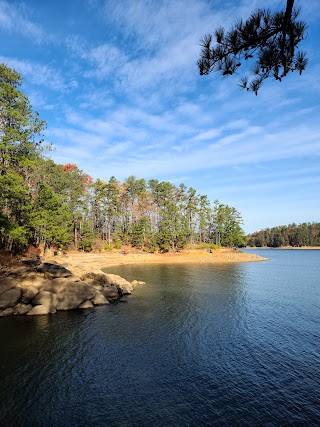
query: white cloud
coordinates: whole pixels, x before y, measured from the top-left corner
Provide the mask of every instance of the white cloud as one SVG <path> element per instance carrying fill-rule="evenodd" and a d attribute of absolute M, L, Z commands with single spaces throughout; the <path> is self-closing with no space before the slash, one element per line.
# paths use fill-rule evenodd
<path fill-rule="evenodd" d="M 10 67 L 15 69 L 23 76 L 24 80 L 32 83 L 37 86 L 42 86 L 58 91 L 64 92 L 72 89 L 78 86 L 76 80 L 72 79 L 67 80 L 62 76 L 61 72 L 47 65 L 43 65 L 39 63 L 1 56 L 0 57 L 0 63 L 4 63 Z"/>
<path fill-rule="evenodd" d="M 26 12 L 23 7 L 19 7 L 6 0 L 0 0 L 0 28 L 5 29 L 3 30 L 19 33 L 25 36 L 32 38 L 36 42 L 40 43 L 46 40 L 47 36 L 42 28 L 39 24 L 33 22 L 25 16 Z"/>

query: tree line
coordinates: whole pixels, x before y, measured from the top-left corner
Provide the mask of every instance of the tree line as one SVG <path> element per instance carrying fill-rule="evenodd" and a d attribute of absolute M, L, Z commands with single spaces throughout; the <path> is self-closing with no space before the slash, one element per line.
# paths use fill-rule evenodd
<path fill-rule="evenodd" d="M 242 221 L 241 214 L 235 209 L 216 200 L 212 206 L 206 195 L 201 195 L 192 187 L 188 188 L 183 184 L 176 186 L 169 182 L 152 179 L 148 181 L 130 176 L 121 183 L 113 176 L 107 182 L 100 179 L 94 180 L 74 164 L 59 165 L 44 155 L 48 147 L 44 144 L 42 133 L 46 124 L 32 108 L 27 96 L 20 89 L 22 78 L 20 73 L 0 63 L 0 248 L 11 251 L 20 251 L 31 245 L 61 249 L 69 247 L 89 251 L 95 248 L 119 248 L 123 245 L 130 245 L 150 252 L 176 250 L 195 243 L 203 245 L 240 246 L 244 244 L 244 233 L 241 227 Z"/>
<path fill-rule="evenodd" d="M 257 247 L 273 247 L 290 246 L 294 247 L 309 246 L 320 246 L 320 223 L 312 222 L 296 225 L 295 223 L 285 226 L 281 226 L 269 228 L 259 231 L 247 236 L 247 245 Z"/>

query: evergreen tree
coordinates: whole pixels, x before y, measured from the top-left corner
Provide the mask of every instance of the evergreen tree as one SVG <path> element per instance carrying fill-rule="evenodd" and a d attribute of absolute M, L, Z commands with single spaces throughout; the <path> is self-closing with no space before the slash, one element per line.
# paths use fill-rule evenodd
<path fill-rule="evenodd" d="M 286 10 L 273 13 L 268 9 L 257 9 L 245 22 L 241 19 L 237 21 L 230 31 L 226 31 L 223 27 L 216 29 L 214 36 L 206 35 L 203 39 L 201 56 L 198 62 L 200 75 L 206 75 L 216 70 L 223 76 L 234 75 L 244 63 L 251 65 L 252 77 L 244 76 L 241 81 L 240 86 L 248 91 L 258 94 L 260 88 L 265 79 L 270 78 L 280 81 L 290 72 L 296 71 L 300 74 L 305 70 L 307 63 L 306 53 L 297 50 L 299 43 L 305 38 L 306 26 L 305 22 L 298 20 L 300 10 L 293 8 L 294 0 L 287 0 Z M 212 46 L 214 37 L 217 44 Z"/>
<path fill-rule="evenodd" d="M 42 139 L 41 135 L 46 123 L 38 118 L 38 113 L 34 112 L 26 95 L 18 89 L 22 84 L 22 78 L 19 73 L 3 64 L 0 64 L 0 189 L 0 214 L 2 245 L 10 251 L 14 247 L 18 248 L 27 244 L 30 233 L 27 222 L 27 213 L 31 200 L 29 177 L 26 172 L 33 167 L 35 162 L 40 157 Z"/>

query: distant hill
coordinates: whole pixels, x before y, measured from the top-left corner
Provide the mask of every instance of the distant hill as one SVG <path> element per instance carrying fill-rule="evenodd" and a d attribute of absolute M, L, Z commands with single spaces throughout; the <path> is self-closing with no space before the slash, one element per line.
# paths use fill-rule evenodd
<path fill-rule="evenodd" d="M 253 233 L 247 236 L 246 239 L 247 246 L 264 247 L 262 246 L 273 247 L 290 246 L 294 247 L 309 246 L 320 246 L 320 223 L 313 222 L 311 223 L 295 224 L 295 223 L 284 226 L 280 226 L 264 229 Z"/>

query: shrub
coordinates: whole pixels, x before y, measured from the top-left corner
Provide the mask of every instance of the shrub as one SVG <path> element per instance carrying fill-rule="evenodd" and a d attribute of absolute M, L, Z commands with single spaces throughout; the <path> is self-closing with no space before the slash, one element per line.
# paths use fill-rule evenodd
<path fill-rule="evenodd" d="M 122 245 L 121 241 L 120 240 L 116 240 L 114 243 L 114 248 L 117 249 L 121 249 Z"/>
<path fill-rule="evenodd" d="M 201 243 L 200 243 L 197 245 L 196 246 L 197 249 L 206 249 L 215 250 L 220 248 L 221 246 L 222 245 L 217 245 L 213 243 L 205 242 Z"/>

